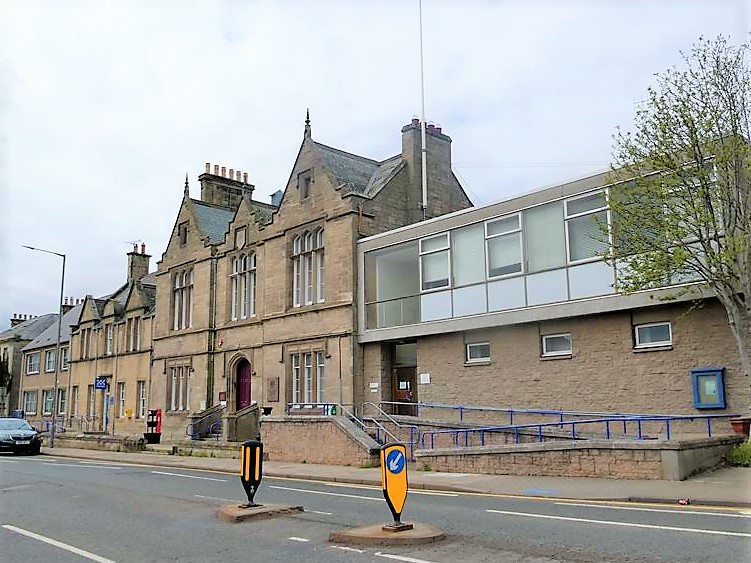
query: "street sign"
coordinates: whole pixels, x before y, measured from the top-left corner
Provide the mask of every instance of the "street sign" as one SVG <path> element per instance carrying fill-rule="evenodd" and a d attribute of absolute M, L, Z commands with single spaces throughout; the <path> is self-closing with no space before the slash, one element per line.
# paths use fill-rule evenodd
<path fill-rule="evenodd" d="M 382 473 L 382 487 L 384 496 L 394 518 L 394 524 L 389 527 L 402 529 L 405 525 L 401 523 L 400 519 L 406 499 L 408 490 L 406 447 L 401 444 L 387 444 L 381 448 L 380 458 Z"/>
<path fill-rule="evenodd" d="M 248 498 L 248 503 L 240 506 L 242 508 L 248 508 L 260 506 L 254 502 L 254 497 L 262 478 L 263 443 L 255 440 L 247 440 L 241 446 L 241 461 L 240 474 L 241 482 Z"/>
<path fill-rule="evenodd" d="M 104 376 L 96 376 L 94 384 L 94 388 L 98 390 L 103 390 L 107 388 L 107 378 Z"/>

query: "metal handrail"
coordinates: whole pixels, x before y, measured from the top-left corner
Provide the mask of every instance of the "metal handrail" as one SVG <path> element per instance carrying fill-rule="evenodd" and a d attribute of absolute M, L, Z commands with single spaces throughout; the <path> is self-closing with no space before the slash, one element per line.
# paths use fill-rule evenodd
<path fill-rule="evenodd" d="M 197 425 L 209 418 L 215 416 L 225 410 L 226 407 L 222 407 L 218 409 L 212 409 L 212 412 L 209 413 L 198 419 L 193 421 L 187 425 L 185 431 L 187 435 L 194 439 L 200 437 L 201 432 L 195 432 L 194 430 L 196 425 Z M 217 422 L 221 424 L 221 417 L 219 420 L 209 425 L 209 433 L 211 433 L 210 430 Z"/>
<path fill-rule="evenodd" d="M 364 415 L 366 406 L 371 406 L 376 409 L 377 414 L 381 416 L 399 428 L 408 428 L 410 433 L 410 438 L 408 444 L 410 459 L 414 460 L 414 447 L 420 442 L 420 433 L 419 426 L 412 424 L 403 424 L 381 409 L 376 403 L 370 402 L 364 402 L 362 406 L 363 415 Z"/>
<path fill-rule="evenodd" d="M 637 440 L 645 439 L 642 426 L 643 422 L 664 422 L 666 427 L 666 440 L 671 438 L 670 422 L 686 420 L 706 420 L 708 437 L 712 436 L 711 420 L 716 419 L 731 418 L 739 416 L 735 414 L 714 414 L 712 415 L 678 415 L 634 416 L 630 417 L 618 416 L 569 421 L 497 426 L 491 426 L 472 428 L 462 428 L 435 430 L 423 432 L 421 436 L 421 449 L 426 449 L 426 437 L 430 436 L 430 450 L 435 448 L 435 436 L 442 434 L 452 434 L 454 446 L 459 448 L 459 436 L 464 435 L 465 447 L 469 445 L 469 434 L 474 433 L 480 433 L 480 446 L 485 446 L 485 433 L 514 431 L 516 444 L 520 442 L 521 437 L 520 430 L 535 429 L 537 438 L 541 443 L 544 439 L 542 428 L 571 426 L 571 438 L 577 440 L 576 425 L 605 423 L 605 439 L 611 439 L 610 424 L 614 422 L 623 424 L 625 435 L 627 422 L 637 422 Z"/>

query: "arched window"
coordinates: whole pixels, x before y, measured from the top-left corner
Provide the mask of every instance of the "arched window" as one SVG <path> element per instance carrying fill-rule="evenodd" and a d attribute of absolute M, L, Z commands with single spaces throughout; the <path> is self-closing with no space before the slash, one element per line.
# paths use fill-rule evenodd
<path fill-rule="evenodd" d="M 324 302 L 324 240 L 323 229 L 319 229 L 314 232 L 306 232 L 301 236 L 295 237 L 293 241 L 293 306 L 310 305 L 316 302 L 320 303 Z"/>
<path fill-rule="evenodd" d="M 176 272 L 174 276 L 173 291 L 173 330 L 183 329 L 192 326 L 193 300 L 193 270 L 190 269 Z"/>
<path fill-rule="evenodd" d="M 256 281 L 256 258 L 255 254 L 248 254 L 234 258 L 233 262 L 232 273 L 230 274 L 231 282 L 231 320 L 245 319 L 255 315 Z"/>

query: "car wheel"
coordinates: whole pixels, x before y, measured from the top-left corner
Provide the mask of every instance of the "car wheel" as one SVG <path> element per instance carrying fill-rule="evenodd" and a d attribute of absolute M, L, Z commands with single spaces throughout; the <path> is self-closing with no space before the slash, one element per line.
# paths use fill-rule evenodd
<path fill-rule="evenodd" d="M 39 455 L 41 451 L 41 444 L 36 444 L 30 447 L 29 454 L 32 455 Z"/>

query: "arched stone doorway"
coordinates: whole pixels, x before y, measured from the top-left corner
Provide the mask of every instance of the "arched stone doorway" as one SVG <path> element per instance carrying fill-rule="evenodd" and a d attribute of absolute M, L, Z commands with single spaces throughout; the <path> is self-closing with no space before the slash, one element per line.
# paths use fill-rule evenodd
<path fill-rule="evenodd" d="M 238 411 L 250 405 L 251 403 L 251 364 L 245 359 L 243 359 L 238 362 L 236 369 L 236 410 Z"/>

